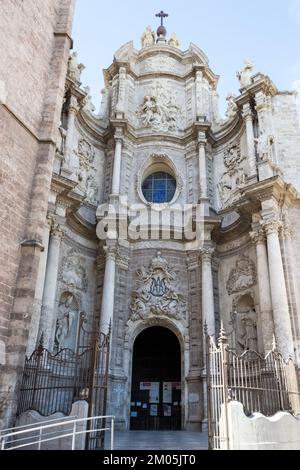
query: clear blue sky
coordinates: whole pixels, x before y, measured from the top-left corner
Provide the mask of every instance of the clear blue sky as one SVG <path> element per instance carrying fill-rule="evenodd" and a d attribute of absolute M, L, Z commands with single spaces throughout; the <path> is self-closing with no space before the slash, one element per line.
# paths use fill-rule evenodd
<path fill-rule="evenodd" d="M 159 21 L 154 15 L 163 8 L 169 15 L 166 24 L 169 36 L 175 31 L 181 42 L 181 49 L 186 50 L 191 42 L 197 44 L 208 56 L 212 70 L 220 76 L 219 88 L 221 111 L 225 110 L 225 97 L 230 90 L 238 94 L 238 83 L 235 72 L 242 67 L 244 59 L 249 58 L 255 62 L 255 70 L 269 75 L 279 89 L 291 89 L 296 81 L 300 90 L 300 0 L 210 0 L 209 2 L 200 0 L 76 0 L 75 20 L 73 29 L 74 49 L 78 52 L 80 61 L 87 65 L 82 77 L 83 84 L 91 87 L 93 101 L 98 111 L 100 100 L 100 91 L 103 86 L 102 70 L 110 65 L 115 51 L 126 42 L 133 40 L 136 48 L 140 48 L 140 37 L 148 24 L 156 30 Z"/>

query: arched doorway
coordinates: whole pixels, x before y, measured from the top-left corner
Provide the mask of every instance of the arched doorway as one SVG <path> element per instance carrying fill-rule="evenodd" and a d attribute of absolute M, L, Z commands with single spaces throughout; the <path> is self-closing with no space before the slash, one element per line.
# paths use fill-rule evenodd
<path fill-rule="evenodd" d="M 148 328 L 139 334 L 134 343 L 133 354 L 132 382 L 131 401 L 130 428 L 134 430 L 181 430 L 181 351 L 180 344 L 175 334 L 166 328 L 157 326 Z"/>

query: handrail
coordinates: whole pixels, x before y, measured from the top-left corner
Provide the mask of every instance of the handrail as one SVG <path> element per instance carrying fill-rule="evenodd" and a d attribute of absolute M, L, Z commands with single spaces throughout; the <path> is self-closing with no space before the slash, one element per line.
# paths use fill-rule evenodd
<path fill-rule="evenodd" d="M 112 451 L 114 447 L 114 423 L 115 417 L 110 415 L 111 416 L 100 416 L 76 419 L 64 420 L 60 422 L 41 426 L 42 425 L 36 426 L 32 428 L 20 430 L 13 432 L 6 432 L 12 430 L 10 429 L 2 430 L 0 434 L 0 446 L 1 450 L 13 450 L 30 446 L 37 444 L 38 446 L 38 450 L 41 450 L 41 443 L 63 439 L 68 437 L 72 437 L 71 449 L 75 451 L 76 445 L 76 436 L 85 434 L 86 435 L 96 432 L 103 431 L 110 431 L 111 435 L 110 438 L 110 446 Z M 82 431 L 78 431 L 77 428 L 78 423 L 96 422 L 96 420 L 105 420 L 110 418 L 111 422 L 110 427 L 99 428 L 95 429 L 93 425 L 91 429 L 86 429 Z M 50 432 L 43 435 L 43 431 L 65 426 L 67 425 L 73 425 L 72 432 L 69 428 L 62 434 L 58 434 L 53 437 L 46 437 L 54 434 Z M 14 446 L 14 443 L 30 439 L 31 436 L 26 437 L 27 433 L 39 432 L 39 438 L 36 440 L 35 436 L 32 441 Z M 13 438 L 20 437 L 20 439 L 12 439 L 7 442 L 9 437 Z M 7 444 L 11 447 L 6 448 Z"/>

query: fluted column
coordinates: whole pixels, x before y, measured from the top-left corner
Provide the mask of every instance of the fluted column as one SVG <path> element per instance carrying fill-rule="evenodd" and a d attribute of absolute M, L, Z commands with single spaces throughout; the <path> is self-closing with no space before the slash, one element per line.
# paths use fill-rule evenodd
<path fill-rule="evenodd" d="M 55 324 L 55 305 L 57 285 L 57 281 L 59 266 L 59 262 L 61 242 L 64 235 L 64 232 L 60 225 L 56 224 L 52 229 L 50 234 L 48 254 L 43 298 L 41 319 L 39 336 L 43 333 L 44 343 L 44 347 L 53 350 L 53 340 Z"/>
<path fill-rule="evenodd" d="M 199 185 L 200 185 L 199 189 L 200 199 L 207 199 L 208 197 L 207 176 L 206 153 L 206 142 L 207 144 L 205 133 L 203 132 L 199 132 L 198 136 L 199 152 L 198 162 L 199 166 Z"/>
<path fill-rule="evenodd" d="M 281 225 L 278 220 L 270 220 L 263 223 L 267 236 L 268 256 L 270 280 L 272 304 L 273 308 L 273 313 L 275 332 L 278 348 L 285 358 L 294 357 L 294 350 L 291 323 L 286 286 L 279 237 L 278 232 Z"/>
<path fill-rule="evenodd" d="M 203 323 L 206 323 L 208 335 L 215 336 L 215 319 L 214 296 L 213 282 L 212 267 L 212 256 L 214 252 L 214 248 L 204 248 L 201 250 L 202 268 L 202 311 Z"/>
<path fill-rule="evenodd" d="M 253 117 L 251 108 L 249 102 L 243 106 L 243 115 L 246 125 L 246 132 L 247 148 L 249 168 L 250 172 L 249 177 L 257 176 L 256 161 L 256 156 L 254 136 L 253 121 Z"/>
<path fill-rule="evenodd" d="M 101 309 L 100 328 L 101 332 L 107 334 L 110 326 L 113 322 L 114 305 L 115 283 L 116 261 L 116 247 L 107 246 L 104 248 L 106 255 L 106 260 L 103 287 L 102 304 Z"/>
<path fill-rule="evenodd" d="M 75 125 L 75 119 L 77 114 L 79 110 L 79 106 L 78 101 L 76 97 L 72 95 L 70 99 L 70 102 L 68 110 L 68 118 L 67 131 L 65 149 L 65 159 L 63 167 L 64 171 L 65 169 L 70 170 L 69 167 L 72 157 L 73 145 L 73 141 Z"/>
<path fill-rule="evenodd" d="M 115 143 L 116 141 L 115 149 L 114 162 L 113 169 L 112 190 L 112 194 L 115 195 L 119 195 L 120 193 L 120 180 L 121 174 L 122 152 L 122 133 L 120 132 L 116 132 L 115 137 Z"/>
<path fill-rule="evenodd" d="M 272 312 L 272 303 L 270 285 L 268 258 L 265 234 L 263 230 L 258 230 L 250 233 L 251 238 L 256 247 L 257 263 L 257 271 L 259 295 L 260 315 L 262 332 L 264 349 L 265 353 L 269 352 L 272 348 L 274 330 L 274 326 Z"/>

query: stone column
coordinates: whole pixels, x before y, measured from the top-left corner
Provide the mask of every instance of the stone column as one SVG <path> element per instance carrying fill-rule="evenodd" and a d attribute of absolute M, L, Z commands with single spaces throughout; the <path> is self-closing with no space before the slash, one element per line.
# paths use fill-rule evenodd
<path fill-rule="evenodd" d="M 71 95 L 69 107 L 68 112 L 68 120 L 66 140 L 65 147 L 65 154 L 64 158 L 63 171 L 67 171 L 68 173 L 72 172 L 70 167 L 72 158 L 73 144 L 74 131 L 75 127 L 75 119 L 77 114 L 79 110 L 79 106 L 77 98 L 75 96 Z"/>
<path fill-rule="evenodd" d="M 249 102 L 243 106 L 243 115 L 246 125 L 246 132 L 247 146 L 248 158 L 249 168 L 250 172 L 249 177 L 257 177 L 256 160 L 256 156 L 254 136 L 253 123 L 253 117 L 251 108 Z"/>
<path fill-rule="evenodd" d="M 294 349 L 292 332 L 285 279 L 282 258 L 278 232 L 281 224 L 278 220 L 269 220 L 264 223 L 264 227 L 266 232 L 267 237 L 268 255 L 271 293 L 275 331 L 276 339 L 279 351 L 283 354 L 284 358 L 294 357 Z"/>
<path fill-rule="evenodd" d="M 59 263 L 61 242 L 64 235 L 64 231 L 57 223 L 52 229 L 50 234 L 48 254 L 43 298 L 41 319 L 39 336 L 43 335 L 44 342 L 43 343 L 45 348 L 52 350 L 53 348 L 53 341 L 55 322 L 55 307 L 57 284 L 57 280 L 59 267 Z"/>
<path fill-rule="evenodd" d="M 214 248 L 204 248 L 201 250 L 202 268 L 202 310 L 203 324 L 207 324 L 207 331 L 210 336 L 215 336 L 215 320 L 214 297 L 213 281 L 212 270 L 212 256 L 214 252 Z"/>
<path fill-rule="evenodd" d="M 116 248 L 112 246 L 107 245 L 104 249 L 106 253 L 106 259 L 104 279 L 103 286 L 102 303 L 101 310 L 100 327 L 100 331 L 107 334 L 109 330 L 110 324 L 112 325 L 113 321 L 114 305 L 115 283 L 116 261 Z"/>
<path fill-rule="evenodd" d="M 260 315 L 262 332 L 264 349 L 265 354 L 272 350 L 274 330 L 274 326 L 272 312 L 272 303 L 270 287 L 269 269 L 268 262 L 268 257 L 266 243 L 266 237 L 263 230 L 258 230 L 250 233 L 250 236 L 253 242 L 256 246 L 257 264 L 257 271 L 259 295 Z"/>
<path fill-rule="evenodd" d="M 115 148 L 114 163 L 113 169 L 112 190 L 112 194 L 115 195 L 119 195 L 120 193 L 120 178 L 121 174 L 122 152 L 122 132 L 116 132 L 115 137 L 116 144 Z"/>
<path fill-rule="evenodd" d="M 41 313 L 43 294 L 44 287 L 48 254 L 50 232 L 53 221 L 52 217 L 47 217 L 43 237 L 43 242 L 44 250 L 41 254 L 40 258 L 36 288 L 35 293 L 35 297 L 33 305 L 33 311 L 32 315 L 27 348 L 27 356 L 30 356 L 35 349 L 40 338 L 38 337 L 39 331 L 39 326 L 41 318 Z"/>
<path fill-rule="evenodd" d="M 198 136 L 199 152 L 198 163 L 199 161 L 199 186 L 200 184 L 199 191 L 200 199 L 207 199 L 208 197 L 207 176 L 206 153 L 206 142 L 207 144 L 206 136 L 204 132 L 199 132 Z"/>

